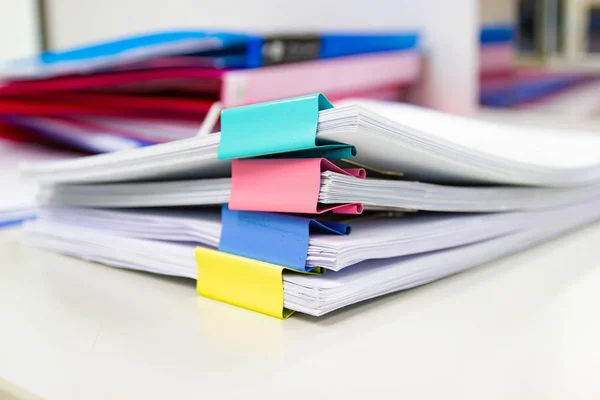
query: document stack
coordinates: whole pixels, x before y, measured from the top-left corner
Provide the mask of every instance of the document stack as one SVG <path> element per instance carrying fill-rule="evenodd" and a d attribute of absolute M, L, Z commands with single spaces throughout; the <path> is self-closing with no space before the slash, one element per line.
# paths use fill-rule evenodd
<path fill-rule="evenodd" d="M 19 224 L 24 220 L 35 218 L 36 212 L 35 198 L 37 189 L 35 184 L 20 181 L 19 176 L 19 163 L 25 161 L 57 160 L 75 157 L 75 154 L 56 149 L 48 148 L 41 146 L 0 139 L 0 186 L 4 192 L 0 200 L 0 228 L 12 226 Z"/>
<path fill-rule="evenodd" d="M 199 295 L 283 319 L 295 311 L 318 316 L 364 300 L 428 283 L 535 245 L 600 218 L 600 137 L 590 133 L 531 129 L 492 124 L 402 104 L 369 100 L 341 103 L 334 108 L 324 96 L 317 94 L 227 109 L 221 114 L 221 132 L 153 146 L 73 160 L 25 165 L 21 177 L 40 185 L 38 199 L 41 209 L 38 219 L 25 225 L 26 244 L 113 266 L 195 279 Z"/>
<path fill-rule="evenodd" d="M 397 32 L 365 34 L 343 33 L 261 35 L 226 32 L 174 31 L 131 37 L 65 51 L 44 53 L 38 57 L 11 62 L 0 69 L 0 125 L 25 129 L 36 134 L 39 139 L 49 139 L 90 153 L 101 153 L 145 146 L 189 137 L 218 130 L 219 109 L 320 91 L 336 100 L 353 96 L 398 100 L 406 97 L 408 87 L 417 80 L 421 68 L 415 33 Z"/>

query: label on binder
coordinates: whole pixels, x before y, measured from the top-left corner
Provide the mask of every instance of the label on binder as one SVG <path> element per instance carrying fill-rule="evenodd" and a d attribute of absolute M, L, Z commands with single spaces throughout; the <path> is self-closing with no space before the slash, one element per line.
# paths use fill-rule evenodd
<path fill-rule="evenodd" d="M 225 252 L 283 266 L 292 269 L 304 272 L 312 271 L 314 267 L 307 267 L 307 260 L 310 230 L 342 235 L 349 234 L 351 229 L 349 225 L 329 221 L 319 222 L 313 219 L 289 215 L 259 212 L 237 211 L 231 210 L 225 205 L 222 209 L 222 229 L 219 250 Z"/>
<path fill-rule="evenodd" d="M 322 205 L 318 203 L 320 190 L 322 171 L 331 171 L 363 179 L 365 178 L 365 170 L 360 168 L 342 169 L 325 159 L 317 158 L 313 159 L 267 159 L 233 160 L 232 167 L 232 186 L 229 204 L 229 208 L 233 210 L 280 212 L 318 214 L 328 211 L 341 214 L 360 214 L 363 210 L 362 204 Z"/>
<path fill-rule="evenodd" d="M 265 36 L 261 49 L 262 61 L 262 65 L 265 66 L 304 61 L 319 59 L 321 39 L 319 35 L 311 34 L 297 35 L 269 35 Z"/>
<path fill-rule="evenodd" d="M 320 93 L 298 97 L 231 108 L 223 110 L 221 114 L 221 137 L 218 152 L 218 159 L 229 159 L 246 158 L 286 153 L 286 157 L 324 157 L 332 159 L 352 158 L 357 154 L 354 146 L 316 139 L 319 111 L 332 108 L 332 104 Z"/>

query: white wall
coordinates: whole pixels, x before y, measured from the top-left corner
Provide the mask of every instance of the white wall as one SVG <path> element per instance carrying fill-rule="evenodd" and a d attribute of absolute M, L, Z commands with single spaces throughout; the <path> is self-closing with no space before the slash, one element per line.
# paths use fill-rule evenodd
<path fill-rule="evenodd" d="M 377 0 L 373 1 L 357 0 L 301 0 L 297 1 L 283 0 L 102 0 L 47 0 L 50 30 L 49 39 L 53 46 L 60 47 L 69 46 L 102 39 L 109 37 L 151 30 L 188 27 L 197 27 L 271 30 L 352 29 L 395 28 L 399 27 L 416 28 L 420 26 L 425 13 L 427 1 L 407 0 Z"/>
<path fill-rule="evenodd" d="M 478 111 L 479 95 L 479 33 L 480 29 L 478 0 L 423 0 L 422 3 L 428 3 L 422 22 L 426 34 L 425 38 L 427 54 L 426 67 L 424 71 L 423 90 L 423 99 L 425 104 L 444 111 L 467 115 L 473 114 Z"/>
<path fill-rule="evenodd" d="M 41 42 L 37 16 L 38 16 L 36 0 L 0 0 L 0 61 L 16 58 L 30 56 L 39 52 Z"/>
<path fill-rule="evenodd" d="M 217 28 L 292 31 L 349 29 L 358 30 L 389 29 L 420 29 L 424 35 L 424 44 L 430 57 L 426 67 L 427 82 L 424 86 L 423 98 L 434 107 L 462 113 L 474 112 L 477 101 L 477 41 L 479 25 L 478 0 L 472 0 L 228 0 L 47 0 L 48 6 L 49 43 L 52 48 L 63 48 L 119 36 L 147 31 L 180 28 Z"/>

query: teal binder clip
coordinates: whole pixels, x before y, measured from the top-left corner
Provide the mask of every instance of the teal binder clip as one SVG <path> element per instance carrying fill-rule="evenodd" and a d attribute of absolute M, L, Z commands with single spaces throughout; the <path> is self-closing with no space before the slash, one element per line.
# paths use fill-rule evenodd
<path fill-rule="evenodd" d="M 351 145 L 318 139 L 316 136 L 319 112 L 334 107 L 322 94 L 313 94 L 304 96 L 238 107 L 223 110 L 221 114 L 221 136 L 218 154 L 218 159 L 231 159 L 257 157 L 285 153 L 285 157 L 292 158 L 304 157 L 311 158 L 347 159 L 356 156 L 356 148 Z"/>

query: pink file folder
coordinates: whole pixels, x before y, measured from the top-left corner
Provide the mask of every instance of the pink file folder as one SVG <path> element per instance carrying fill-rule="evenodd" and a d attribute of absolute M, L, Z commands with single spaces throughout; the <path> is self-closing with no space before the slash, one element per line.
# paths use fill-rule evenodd
<path fill-rule="evenodd" d="M 81 137 L 103 132 L 110 135 L 111 130 L 98 129 L 71 118 L 90 117 L 105 117 L 182 122 L 196 122 L 199 128 L 204 118 L 216 102 L 220 101 L 220 107 L 225 108 L 318 92 L 322 92 L 334 101 L 352 97 L 365 97 L 383 100 L 402 100 L 409 86 L 416 81 L 420 73 L 420 56 L 415 50 L 379 53 L 303 62 L 299 63 L 244 70 L 223 70 L 188 66 L 174 67 L 170 65 L 163 68 L 156 66 L 147 70 L 119 70 L 92 74 L 67 75 L 35 80 L 0 81 L 0 122 L 43 133 L 45 124 L 52 123 L 54 128 L 59 125 L 67 127 L 74 136 L 79 128 Z M 143 134 L 119 129 L 112 133 L 154 143 L 154 139 L 147 141 Z"/>
<path fill-rule="evenodd" d="M 413 51 L 383 53 L 319 60 L 285 65 L 243 70 L 221 70 L 202 68 L 176 68 L 154 69 L 147 71 L 120 71 L 93 75 L 69 76 L 30 81 L 6 82 L 0 85 L 0 97 L 36 97 L 45 93 L 84 91 L 138 92 L 157 91 L 169 89 L 213 95 L 215 100 L 220 99 L 224 108 L 317 92 L 322 92 L 329 97 L 334 98 L 353 96 L 359 94 L 401 88 L 416 81 L 420 71 L 420 56 Z"/>
<path fill-rule="evenodd" d="M 506 44 L 494 44 L 482 46 L 480 54 L 480 74 L 483 76 L 495 75 L 512 71 L 515 67 L 516 55 L 515 47 L 511 42 Z"/>
<path fill-rule="evenodd" d="M 416 81 L 420 72 L 420 58 L 417 52 L 404 51 L 345 57 L 248 70 L 229 71 L 224 73 L 220 99 L 224 107 L 231 107 L 319 92 L 332 99 L 354 96 L 359 93 L 392 88 L 400 88 Z"/>

